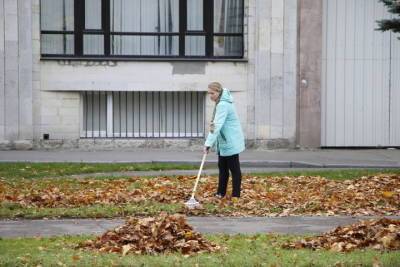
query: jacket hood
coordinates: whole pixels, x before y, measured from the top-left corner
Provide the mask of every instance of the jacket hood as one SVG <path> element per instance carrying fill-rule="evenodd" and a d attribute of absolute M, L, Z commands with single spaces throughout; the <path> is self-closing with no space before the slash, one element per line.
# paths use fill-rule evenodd
<path fill-rule="evenodd" d="M 225 88 L 223 88 L 223 93 L 222 93 L 220 101 L 225 101 L 231 103 L 233 103 L 233 98 L 229 90 Z"/>

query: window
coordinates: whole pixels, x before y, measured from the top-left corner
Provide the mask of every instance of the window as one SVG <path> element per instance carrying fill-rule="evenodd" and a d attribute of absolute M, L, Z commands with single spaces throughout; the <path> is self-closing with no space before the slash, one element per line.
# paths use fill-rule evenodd
<path fill-rule="evenodd" d="M 205 92 L 82 92 L 83 114 L 81 137 L 84 138 L 199 138 L 204 137 L 205 109 Z"/>
<path fill-rule="evenodd" d="M 133 57 L 178 58 L 182 57 L 197 58 L 243 58 L 243 24 L 244 0 L 41 0 L 41 53 L 43 57 L 97 57 L 104 58 Z"/>
<path fill-rule="evenodd" d="M 63 1 L 55 0 L 41 0 L 41 54 L 50 54 L 75 55 L 75 50 L 74 43 L 75 45 L 74 24 L 74 5 L 73 0 L 67 0 Z"/>

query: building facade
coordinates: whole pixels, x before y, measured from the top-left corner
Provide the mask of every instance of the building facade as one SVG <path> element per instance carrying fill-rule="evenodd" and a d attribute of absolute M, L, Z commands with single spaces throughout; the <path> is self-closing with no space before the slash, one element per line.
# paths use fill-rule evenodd
<path fill-rule="evenodd" d="M 207 84 L 212 81 L 219 81 L 232 92 L 245 134 L 247 147 L 277 148 L 316 147 L 385 147 L 400 146 L 400 42 L 393 33 L 375 31 L 375 20 L 391 16 L 378 0 L 106 0 L 0 0 L 0 149 L 62 148 L 69 149 L 133 149 L 138 147 L 173 148 L 199 148 L 207 132 L 214 104 L 206 96 Z"/>

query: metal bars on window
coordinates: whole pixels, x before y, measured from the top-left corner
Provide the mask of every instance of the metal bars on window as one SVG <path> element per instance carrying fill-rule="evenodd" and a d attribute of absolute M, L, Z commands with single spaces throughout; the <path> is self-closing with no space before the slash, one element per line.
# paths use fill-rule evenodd
<path fill-rule="evenodd" d="M 81 137 L 84 138 L 200 138 L 204 137 L 205 99 L 205 92 L 160 92 L 82 92 L 83 113 Z"/>

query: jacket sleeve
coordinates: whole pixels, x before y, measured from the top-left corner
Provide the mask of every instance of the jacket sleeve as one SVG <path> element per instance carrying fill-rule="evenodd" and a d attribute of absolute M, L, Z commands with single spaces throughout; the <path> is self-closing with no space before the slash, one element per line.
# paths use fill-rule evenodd
<path fill-rule="evenodd" d="M 228 114 L 228 105 L 224 102 L 222 102 L 218 104 L 216 108 L 216 112 L 214 120 L 214 131 L 213 133 L 209 132 L 205 144 L 205 146 L 209 147 L 213 147 L 215 145 L 217 138 L 224 123 Z"/>

